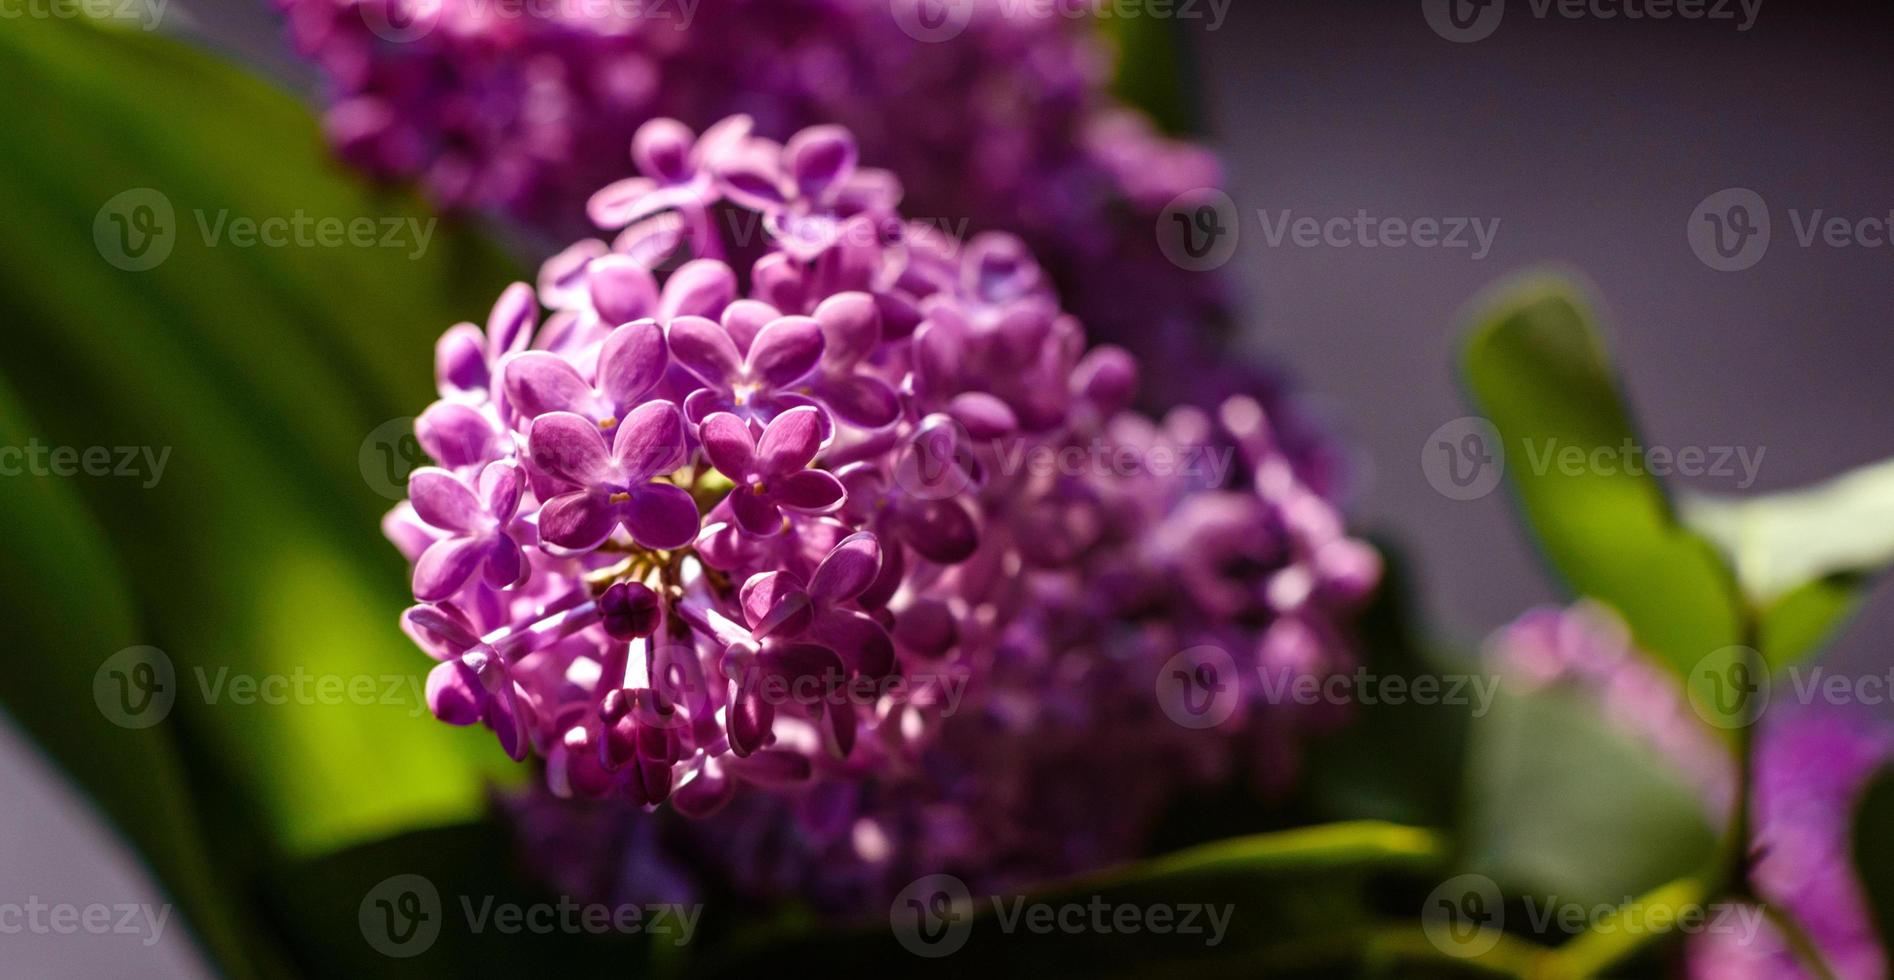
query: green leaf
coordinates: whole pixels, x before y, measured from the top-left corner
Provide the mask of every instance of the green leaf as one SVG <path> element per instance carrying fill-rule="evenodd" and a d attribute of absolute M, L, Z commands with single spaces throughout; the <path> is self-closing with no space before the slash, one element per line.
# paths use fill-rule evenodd
<path fill-rule="evenodd" d="M 1506 894 L 1556 895 L 1561 901 L 1614 904 L 1705 868 L 1714 857 L 1716 840 L 1704 817 L 1705 805 L 1646 744 L 1610 726 L 1594 698 L 1579 691 L 1549 690 L 1521 693 L 1502 683 L 1491 711 L 1473 723 L 1465 837 L 1469 865 L 1497 880 Z"/>
<path fill-rule="evenodd" d="M 1683 519 L 1714 543 L 1727 557 L 1749 601 L 1756 607 L 1763 637 L 1763 651 L 1773 666 L 1787 666 L 1813 650 L 1854 610 L 1875 577 L 1894 562 L 1894 459 L 1862 468 L 1817 485 L 1789 492 L 1745 498 L 1687 495 L 1679 501 Z"/>
<path fill-rule="evenodd" d="M 1626 619 L 1640 645 L 1683 675 L 1710 652 L 1743 642 L 1741 613 L 1729 573 L 1710 545 L 1676 521 L 1663 488 L 1643 470 L 1621 465 L 1570 468 L 1557 465 L 1555 455 L 1575 447 L 1589 459 L 1594 451 L 1621 456 L 1640 444 L 1592 317 L 1576 285 L 1558 277 L 1540 276 L 1507 285 L 1491 296 L 1476 319 L 1463 355 L 1463 377 L 1474 399 L 1504 440 L 1506 472 L 1543 553 L 1570 591 L 1607 602 Z"/>
<path fill-rule="evenodd" d="M 376 522 L 392 502 L 374 488 L 359 461 L 370 432 L 427 404 L 433 336 L 456 319 L 479 318 L 514 270 L 465 230 L 439 227 L 420 256 L 413 247 L 243 247 L 229 236 L 230 221 L 284 218 L 432 221 L 413 201 L 376 195 L 345 177 L 330 160 L 314 120 L 289 96 L 225 64 L 160 37 L 49 20 L 0 34 L 0 85 L 32 99 L 0 137 L 0 206 L 10 218 L 0 229 L 0 370 L 40 424 L 28 437 L 48 446 L 132 448 L 166 456 L 163 470 L 141 462 L 140 475 L 67 478 L 126 571 L 121 598 L 143 612 L 130 637 L 66 645 L 62 653 L 91 670 L 127 640 L 159 646 L 177 666 L 178 703 L 163 724 L 181 739 L 224 863 L 278 851 L 312 853 L 408 827 L 463 820 L 483 809 L 483 774 L 510 769 L 482 732 L 451 730 L 428 719 L 414 694 L 429 662 L 395 628 L 406 594 L 404 564 L 379 535 Z M 149 188 L 174 208 L 175 247 L 155 269 L 129 272 L 108 262 L 94 230 L 113 233 L 107 202 L 136 188 Z M 25 712 L 35 699 L 68 707 L 30 726 L 44 744 L 108 752 L 68 691 L 33 687 L 8 690 L 8 707 Z M 306 684 L 286 705 L 246 699 L 229 681 L 238 677 Z M 125 792 L 114 773 L 81 773 L 89 790 L 108 801 Z M 358 685 L 333 698 L 314 686 L 322 676 Z"/>
<path fill-rule="evenodd" d="M 1868 897 L 1874 921 L 1884 949 L 1894 950 L 1894 769 L 1882 773 L 1865 791 L 1855 812 L 1853 827 L 1853 850 L 1854 864 Z"/>
<path fill-rule="evenodd" d="M 137 720 L 135 713 L 107 714 L 115 680 L 103 666 L 106 656 L 140 644 L 142 633 L 124 576 L 104 536 L 65 483 L 14 475 L 0 480 L 0 513 L 8 514 L 9 534 L 0 554 L 0 594 L 34 599 L 9 604 L 8 665 L 0 673 L 0 693 L 15 721 L 42 737 L 43 748 L 71 778 L 92 789 L 98 804 L 117 818 L 117 829 L 145 856 L 195 932 L 233 975 L 251 975 L 255 970 L 235 929 L 239 917 L 216 874 L 188 792 L 175 738 L 164 728 L 136 728 L 116 722 Z M 0 381 L 0 446 L 23 446 L 37 429 L 9 388 Z"/>
<path fill-rule="evenodd" d="M 921 959 L 900 944 L 894 926 L 903 911 L 901 904 L 853 929 L 814 931 L 794 921 L 778 932 L 754 933 L 717 951 L 704 963 L 706 976 L 745 975 L 774 962 L 816 962 L 841 975 L 921 975 L 1007 977 L 1074 975 L 1253 975 L 1258 965 L 1306 961 L 1333 967 L 1359 962 L 1377 925 L 1373 886 L 1396 874 L 1427 881 L 1447 858 L 1447 843 L 1431 832 L 1373 821 L 1300 828 L 1221 841 L 1021 894 L 978 898 L 955 910 L 968 929 L 950 956 Z M 1192 915 L 1202 934 L 1109 927 L 1116 909 L 1182 909 L 1186 907 L 1229 909 L 1225 932 L 1211 945 L 1208 911 Z M 1079 928 L 1031 928 L 1030 910 L 1040 906 L 1084 918 Z M 1098 928 L 1092 908 L 1106 908 L 1107 928 Z"/>

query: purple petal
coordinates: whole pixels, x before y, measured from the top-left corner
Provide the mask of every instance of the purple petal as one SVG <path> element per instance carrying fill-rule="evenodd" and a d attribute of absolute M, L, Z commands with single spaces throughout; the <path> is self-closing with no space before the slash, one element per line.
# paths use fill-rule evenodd
<path fill-rule="evenodd" d="M 482 471 L 478 479 L 479 494 L 481 505 L 488 516 L 503 524 L 511 520 L 517 511 L 525 488 L 525 474 L 519 465 L 511 461 L 497 461 L 487 465 Z"/>
<path fill-rule="evenodd" d="M 495 535 L 486 539 L 482 561 L 483 580 L 488 587 L 495 589 L 508 589 L 519 585 L 529 572 L 521 548 L 509 536 Z"/>
<path fill-rule="evenodd" d="M 978 547 L 978 530 L 973 518 L 958 501 L 953 499 L 927 500 L 909 499 L 900 511 L 899 518 L 906 542 L 924 557 L 939 564 L 955 564 L 971 556 Z"/>
<path fill-rule="evenodd" d="M 415 598 L 427 602 L 439 602 L 451 597 L 460 591 L 473 576 L 487 555 L 487 541 L 480 538 L 457 536 L 437 541 L 425 551 L 415 565 L 412 582 Z"/>
<path fill-rule="evenodd" d="M 596 487 L 605 484 L 613 475 L 612 461 L 603 436 L 594 422 L 569 412 L 553 412 L 534 418 L 528 436 L 528 453 L 534 466 L 556 479 L 582 487 Z"/>
<path fill-rule="evenodd" d="M 452 606 L 440 607 L 423 605 L 409 608 L 402 613 L 401 628 L 431 656 L 442 661 L 455 660 L 463 653 L 479 644 L 480 640 L 463 614 Z"/>
<path fill-rule="evenodd" d="M 777 478 L 803 470 L 812 461 L 820 448 L 822 436 L 821 409 L 806 406 L 791 409 L 779 415 L 766 426 L 756 446 L 756 470 L 772 482 Z"/>
<path fill-rule="evenodd" d="M 960 358 L 959 345 L 951 332 L 936 324 L 924 324 L 915 332 L 913 344 L 913 370 L 915 391 L 925 400 L 934 401 L 951 396 L 960 386 Z"/>
<path fill-rule="evenodd" d="M 625 523 L 635 541 L 648 549 L 671 549 L 683 547 L 694 539 L 699 529 L 699 516 L 695 502 L 689 493 L 680 487 L 662 483 L 653 483 L 632 491 L 632 500 L 623 507 Z"/>
<path fill-rule="evenodd" d="M 608 501 L 606 493 L 598 491 L 584 490 L 557 496 L 546 502 L 539 514 L 539 533 L 543 541 L 571 551 L 588 551 L 597 547 L 607 539 L 618 524 L 617 510 Z"/>
<path fill-rule="evenodd" d="M 824 558 L 814 573 L 809 586 L 810 593 L 831 602 L 841 602 L 854 598 L 873 584 L 881 568 L 881 551 L 878 540 L 871 532 L 857 532 L 844 539 Z"/>
<path fill-rule="evenodd" d="M 646 177 L 631 177 L 616 181 L 595 192 L 588 200 L 586 207 L 587 216 L 597 227 L 609 229 L 620 228 L 642 216 L 639 205 L 656 189 L 656 182 Z"/>
<path fill-rule="evenodd" d="M 563 310 L 577 308 L 586 296 L 589 267 L 594 260 L 608 253 L 609 249 L 605 243 L 596 239 L 585 239 L 574 244 L 544 262 L 540 268 L 537 281 L 539 298 L 550 308 Z"/>
<path fill-rule="evenodd" d="M 756 446 L 748 424 L 734 414 L 720 411 L 705 418 L 699 428 L 699 436 L 706 454 L 713 466 L 725 476 L 740 483 L 749 476 L 754 465 Z M 739 487 L 740 491 L 748 492 L 746 487 Z"/>
<path fill-rule="evenodd" d="M 739 147 L 733 147 L 719 162 L 718 177 L 726 195 L 734 202 L 747 210 L 768 213 L 782 208 L 788 196 L 780 166 L 778 148 L 764 140 L 749 140 Z"/>
<path fill-rule="evenodd" d="M 607 338 L 600 350 L 598 369 L 598 387 L 618 410 L 626 408 L 653 388 L 663 377 L 668 363 L 663 332 L 655 320 L 645 319 L 619 325 Z"/>
<path fill-rule="evenodd" d="M 755 751 L 746 758 L 731 760 L 728 765 L 731 773 L 747 783 L 768 789 L 783 789 L 795 787 L 808 781 L 813 773 L 808 757 L 798 753 L 778 750 Z"/>
<path fill-rule="evenodd" d="M 825 749 L 836 759 L 845 759 L 850 755 L 857 740 L 859 723 L 852 705 L 843 704 L 832 707 L 826 714 L 822 728 Z"/>
<path fill-rule="evenodd" d="M 438 340 L 435 349 L 435 366 L 437 385 L 440 394 L 445 397 L 460 393 L 486 394 L 490 381 L 483 334 L 472 323 L 461 323 L 449 328 Z"/>
<path fill-rule="evenodd" d="M 470 671 L 456 659 L 436 664 L 428 674 L 425 691 L 428 705 L 432 713 L 440 720 L 451 725 L 464 726 L 473 724 L 479 720 L 483 693 L 478 688 Z"/>
<path fill-rule="evenodd" d="M 592 409 L 593 389 L 580 376 L 570 362 L 560 356 L 542 351 L 528 351 L 507 360 L 502 372 L 503 389 L 510 404 L 525 418 L 532 419 L 551 412 L 584 412 Z"/>
<path fill-rule="evenodd" d="M 820 470 L 802 470 L 771 481 L 772 496 L 780 506 L 807 513 L 828 513 L 839 509 L 846 496 L 846 491 L 838 479 L 831 473 Z"/>
<path fill-rule="evenodd" d="M 473 492 L 446 470 L 425 466 L 412 472 L 409 479 L 409 495 L 417 515 L 430 526 L 465 534 L 485 530 L 489 522 L 487 513 Z"/>
<path fill-rule="evenodd" d="M 497 362 L 507 354 L 526 350 L 530 345 L 532 332 L 538 313 L 538 304 L 532 287 L 521 281 L 508 286 L 490 312 L 486 327 L 489 362 Z"/>
<path fill-rule="evenodd" d="M 700 316 L 714 319 L 735 299 L 737 292 L 736 276 L 729 266 L 718 260 L 698 259 L 687 263 L 677 269 L 663 287 L 658 312 L 658 320 L 668 323 L 681 316 Z"/>
<path fill-rule="evenodd" d="M 749 487 L 741 486 L 732 490 L 727 498 L 739 526 L 748 533 L 760 537 L 774 536 L 783 530 L 784 519 L 778 507 L 770 499 L 755 492 Z"/>
<path fill-rule="evenodd" d="M 485 463 L 502 455 L 501 435 L 487 416 L 471 406 L 455 402 L 435 402 L 417 418 L 414 426 L 416 441 L 428 455 L 442 466 L 452 469 L 459 469 Z"/>
<path fill-rule="evenodd" d="M 756 336 L 764 326 L 782 316 L 781 311 L 768 303 L 752 299 L 740 299 L 730 304 L 722 313 L 720 321 L 740 351 L 750 350 Z"/>
<path fill-rule="evenodd" d="M 825 359 L 828 364 L 853 365 L 874 351 L 881 341 L 881 316 L 873 296 L 863 292 L 844 292 L 825 299 L 814 311 L 813 316 L 819 323 L 825 338 Z"/>
<path fill-rule="evenodd" d="M 958 642 L 956 620 L 946 603 L 936 599 L 921 598 L 897 616 L 893 635 L 902 647 L 929 659 L 940 659 Z"/>
<path fill-rule="evenodd" d="M 813 393 L 837 416 L 849 423 L 866 429 L 880 429 L 892 424 L 899 418 L 901 405 L 898 392 L 879 379 L 864 374 L 819 379 L 812 387 Z"/>
<path fill-rule="evenodd" d="M 813 318 L 792 315 L 775 321 L 759 332 L 745 360 L 747 377 L 767 382 L 771 387 L 787 387 L 813 370 L 821 358 L 824 347 L 820 326 Z"/>
<path fill-rule="evenodd" d="M 947 407 L 947 413 L 963 426 L 970 438 L 983 441 L 1003 438 L 1018 429 L 1018 418 L 1011 408 L 999 398 L 984 392 L 966 392 L 954 397 Z"/>
<path fill-rule="evenodd" d="M 741 357 L 729 334 L 718 324 L 699 316 L 681 316 L 671 321 L 668 330 L 669 349 L 677 362 L 705 383 L 726 392 L 741 374 Z"/>
<path fill-rule="evenodd" d="M 1073 387 L 1094 404 L 1103 415 L 1110 416 L 1129 406 L 1135 394 L 1138 382 L 1138 369 L 1136 360 L 1124 349 L 1113 346 L 1100 346 L 1088 352 L 1075 368 L 1073 374 Z"/>
<path fill-rule="evenodd" d="M 587 273 L 591 302 L 600 319 L 608 326 L 624 323 L 653 315 L 657 308 L 658 289 L 655 279 L 646 268 L 627 256 L 612 255 L 592 262 Z"/>
<path fill-rule="evenodd" d="M 627 482 L 636 485 L 656 476 L 670 473 L 681 465 L 687 452 L 683 418 L 676 404 L 668 401 L 649 401 L 632 410 L 620 424 L 613 444 L 612 455 Z"/>
<path fill-rule="evenodd" d="M 748 756 L 767 743 L 774 717 L 774 708 L 751 687 L 739 688 L 728 708 L 728 736 L 732 751 L 739 757 Z"/>
<path fill-rule="evenodd" d="M 667 183 L 678 183 L 689 179 L 691 175 L 691 150 L 696 137 L 691 129 L 678 121 L 668 118 L 656 118 L 645 122 L 635 133 L 631 143 L 631 156 L 640 171 L 648 176 Z"/>
<path fill-rule="evenodd" d="M 858 153 L 852 133 L 840 126 L 824 125 L 804 129 L 791 138 L 782 155 L 802 196 L 820 200 L 828 189 L 846 180 L 856 169 Z"/>
<path fill-rule="evenodd" d="M 710 416 L 720 412 L 734 412 L 736 408 L 734 402 L 726 393 L 708 388 L 700 388 L 685 398 L 684 406 L 686 419 L 699 425 Z"/>
<path fill-rule="evenodd" d="M 772 635 L 792 637 L 801 633 L 809 625 L 813 612 L 808 595 L 795 577 L 787 572 L 773 571 L 753 575 L 739 591 L 739 602 L 754 639 L 760 640 Z"/>
<path fill-rule="evenodd" d="M 811 628 L 812 635 L 839 654 L 848 668 L 856 673 L 870 677 L 885 677 L 894 667 L 894 649 L 892 640 L 880 624 L 864 614 L 848 610 L 830 609 L 817 619 Z"/>

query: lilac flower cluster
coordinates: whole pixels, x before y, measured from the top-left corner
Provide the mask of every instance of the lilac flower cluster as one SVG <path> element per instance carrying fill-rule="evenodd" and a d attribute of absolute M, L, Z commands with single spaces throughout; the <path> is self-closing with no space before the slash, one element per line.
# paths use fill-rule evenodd
<path fill-rule="evenodd" d="M 1138 371 L 1121 349 L 1092 349 L 1018 239 L 990 234 L 965 243 L 900 218 L 893 178 L 861 167 L 848 130 L 816 126 L 779 145 L 732 118 L 700 136 L 667 119 L 647 124 L 635 141 L 644 176 L 599 191 L 591 208 L 618 240 L 579 242 L 503 294 L 483 327 L 455 325 L 437 345 L 438 400 L 417 418 L 416 437 L 437 465 L 419 470 L 383 528 L 415 566 L 405 629 L 434 659 L 428 703 L 444 722 L 490 727 L 511 757 L 542 759 L 550 796 L 660 804 L 737 838 L 776 824 L 793 878 L 821 853 L 836 901 L 880 890 L 899 859 L 994 873 L 1051 873 L 1127 853 L 1175 784 L 1233 764 L 1245 735 L 1266 775 L 1283 776 L 1295 728 L 1327 720 L 1263 706 L 1258 673 L 1347 670 L 1347 613 L 1377 582 L 1380 562 L 1284 458 L 1258 402 L 1233 398 L 1214 414 L 1186 407 L 1156 423 L 1127 411 Z M 1154 690 L 1168 657 L 1203 644 L 1230 652 L 1246 699 L 1217 727 L 1200 732 L 1167 719 Z M 716 206 L 753 210 L 770 243 L 741 276 L 690 220 Z M 651 236 L 671 236 L 697 256 L 662 277 L 649 264 Z M 1226 471 L 1173 465 L 1203 453 L 1234 462 Z"/>
<path fill-rule="evenodd" d="M 584 204 L 595 189 L 627 174 L 623 148 L 645 121 L 672 117 L 701 130 L 734 113 L 752 118 L 757 132 L 780 140 L 807 126 L 835 122 L 856 133 L 867 153 L 903 176 L 912 214 L 961 238 L 971 230 L 1007 230 L 1020 235 L 1071 293 L 1075 310 L 1097 335 L 1133 347 L 1164 377 L 1170 364 L 1202 365 L 1199 337 L 1226 306 L 1218 278 L 1180 270 L 1162 258 L 1151 229 L 1161 208 L 1183 191 L 1220 184 L 1220 165 L 1201 147 L 1168 139 L 1108 94 L 1112 54 L 1089 19 L 999 0 L 949 4 L 959 32 L 940 39 L 915 32 L 935 7 L 931 0 L 723 0 L 712 3 L 462 0 L 279 0 L 294 48 L 318 64 L 330 88 L 325 127 L 342 156 L 375 176 L 418 181 L 442 204 L 503 211 L 560 240 L 583 232 Z M 695 187 L 689 160 L 653 178 L 684 200 Z M 644 198 L 648 207 L 663 208 L 672 196 Z"/>
<path fill-rule="evenodd" d="M 1754 888 L 1801 925 L 1835 977 L 1886 977 L 1887 968 L 1850 855 L 1853 808 L 1868 780 L 1894 761 L 1894 732 L 1840 712 L 1798 706 L 1769 713 L 1757 738 L 1755 787 L 1749 803 L 1753 820 Z M 1721 741 L 1694 716 L 1675 680 L 1635 648 L 1625 624 L 1605 607 L 1587 603 L 1568 609 L 1533 609 L 1495 635 L 1488 654 L 1502 670 L 1530 685 L 1569 684 L 1598 698 L 1604 711 L 1619 728 L 1638 738 L 1683 772 L 1702 797 L 1713 825 L 1725 825 L 1735 796 L 1735 760 Z M 1703 979 L 1811 977 L 1777 926 L 1767 923 L 1750 941 L 1730 932 L 1707 932 L 1691 937 L 1689 975 Z"/>

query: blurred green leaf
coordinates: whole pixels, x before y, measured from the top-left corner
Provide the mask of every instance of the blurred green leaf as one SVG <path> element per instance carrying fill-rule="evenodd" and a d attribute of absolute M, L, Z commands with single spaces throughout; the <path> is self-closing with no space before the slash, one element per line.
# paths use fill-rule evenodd
<path fill-rule="evenodd" d="M 0 594 L 33 599 L 9 604 L 8 663 L 0 673 L 0 693 L 13 717 L 31 733 L 63 732 L 63 736 L 43 739 L 42 747 L 75 781 L 91 789 L 101 807 L 120 818 L 116 828 L 146 856 L 168 894 L 178 902 L 190 927 L 233 976 L 250 976 L 256 970 L 235 929 L 239 916 L 215 870 L 187 788 L 174 735 L 164 727 L 134 727 L 140 714 L 120 709 L 107 657 L 143 642 L 129 588 L 104 535 L 79 503 L 69 484 L 17 474 L 0 480 L 0 512 L 8 515 L 10 533 L 0 555 Z M 0 381 L 0 445 L 22 446 L 37 429 L 10 389 Z"/>
<path fill-rule="evenodd" d="M 951 955 L 925 959 L 903 947 L 896 934 L 906 910 L 899 899 L 887 914 L 870 916 L 852 929 L 812 931 L 796 923 L 780 934 L 762 933 L 724 949 L 704 963 L 707 975 L 751 975 L 766 964 L 815 963 L 844 975 L 1035 977 L 1053 975 L 1173 976 L 1178 975 L 1255 975 L 1258 966 L 1306 961 L 1327 972 L 1359 961 L 1378 922 L 1372 900 L 1373 886 L 1388 875 L 1431 876 L 1448 855 L 1446 842 L 1428 831 L 1366 820 L 1297 829 L 1216 842 L 1103 873 L 1050 885 L 1029 894 L 976 898 L 953 913 L 966 928 L 963 940 L 943 939 L 936 952 L 955 942 Z M 1229 909 L 1214 945 L 1208 911 L 1190 913 L 1200 933 L 1111 927 L 1117 908 L 1181 910 L 1186 907 Z M 1037 906 L 1055 909 L 1051 926 L 1036 930 L 1028 917 Z M 1082 928 L 1059 927 L 1058 915 L 1083 924 Z M 1095 926 L 1099 907 L 1106 909 L 1106 927 Z"/>
<path fill-rule="evenodd" d="M 1761 622 L 1762 649 L 1772 665 L 1782 668 L 1814 650 L 1856 607 L 1874 578 L 1894 562 L 1894 459 L 1864 467 L 1812 487 L 1789 492 L 1745 498 L 1686 495 L 1679 502 L 1683 519 L 1715 544 L 1726 555 Z"/>
<path fill-rule="evenodd" d="M 392 502 L 372 486 L 370 432 L 422 408 L 430 396 L 431 339 L 453 319 L 478 318 L 513 272 L 496 252 L 461 229 L 439 228 L 417 257 L 418 236 L 399 247 L 243 246 L 215 229 L 239 219 L 411 219 L 425 226 L 433 219 L 409 200 L 377 196 L 344 176 L 330 161 L 315 122 L 291 97 L 225 64 L 160 37 L 53 19 L 0 32 L 0 83 L 23 101 L 0 139 L 0 205 L 10 218 L 0 230 L 0 367 L 38 423 L 25 437 L 47 446 L 134 447 L 166 462 L 131 476 L 66 477 L 126 570 L 121 598 L 144 612 L 131 636 L 67 645 L 67 655 L 90 670 L 128 641 L 160 646 L 177 666 L 178 704 L 164 724 L 192 747 L 185 757 L 220 845 L 220 864 L 269 851 L 313 852 L 415 826 L 461 820 L 482 809 L 482 773 L 510 768 L 481 734 L 433 724 L 414 695 L 428 663 L 395 628 L 406 594 L 403 562 L 380 537 L 376 521 Z M 107 203 L 140 187 L 172 209 L 174 247 L 149 271 L 127 271 L 106 261 L 116 236 L 151 217 Z M 39 740 L 80 752 L 109 752 L 87 710 L 60 687 L 11 688 L 8 706 L 26 714 L 36 699 L 68 710 L 25 715 Z M 232 677 L 305 679 L 289 704 L 238 703 Z M 88 788 L 110 805 L 123 794 L 118 773 L 80 771 Z M 359 685 L 334 698 L 314 685 L 324 675 Z M 118 807 L 121 826 L 143 816 Z"/>
<path fill-rule="evenodd" d="M 1874 922 L 1884 949 L 1894 950 L 1894 769 L 1883 772 L 1865 791 L 1854 815 L 1852 842 L 1854 864 L 1868 897 Z"/>
<path fill-rule="evenodd" d="M 1571 591 L 1607 602 L 1627 620 L 1640 645 L 1683 675 L 1710 652 L 1743 642 L 1741 613 L 1729 572 L 1709 544 L 1676 522 L 1664 490 L 1649 474 L 1626 466 L 1582 467 L 1576 474 L 1559 465 L 1542 465 L 1569 447 L 1614 454 L 1640 445 L 1590 312 L 1577 285 L 1558 277 L 1540 276 L 1506 285 L 1486 301 L 1475 320 L 1463 357 L 1463 375 L 1471 393 L 1504 442 L 1506 470 L 1543 553 Z"/>
<path fill-rule="evenodd" d="M 1507 894 L 1555 895 L 1562 901 L 1615 904 L 1706 867 L 1714 856 L 1716 840 L 1704 817 L 1705 805 L 1648 745 L 1611 726 L 1594 698 L 1577 691 L 1550 689 L 1523 693 L 1502 682 L 1491 711 L 1473 722 L 1465 837 L 1469 865 L 1495 879 Z"/>

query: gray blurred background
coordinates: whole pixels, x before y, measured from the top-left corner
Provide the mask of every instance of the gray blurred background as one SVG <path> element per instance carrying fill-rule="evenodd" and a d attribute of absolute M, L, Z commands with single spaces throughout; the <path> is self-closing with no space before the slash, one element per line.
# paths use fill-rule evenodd
<path fill-rule="evenodd" d="M 1209 141 L 1225 154 L 1231 194 L 1243 216 L 1237 252 L 1224 271 L 1239 281 L 1250 314 L 1243 347 L 1289 365 L 1329 419 L 1359 448 L 1355 522 L 1395 540 L 1413 561 L 1431 624 L 1444 635 L 1468 644 L 1553 593 L 1501 493 L 1465 503 L 1441 497 L 1423 478 L 1419 455 L 1432 430 L 1467 412 L 1450 371 L 1456 324 L 1466 302 L 1496 278 L 1549 261 L 1581 270 L 1595 286 L 1648 441 L 1661 446 L 1739 446 L 1764 453 L 1754 491 L 1782 490 L 1894 454 L 1888 378 L 1894 356 L 1894 248 L 1800 246 L 1788 211 L 1889 220 L 1894 203 L 1894 14 L 1884 5 L 1762 3 L 1748 31 L 1738 2 L 1729 20 L 1536 17 L 1533 0 L 1511 0 L 1489 37 L 1457 44 L 1431 30 L 1420 3 L 1237 2 L 1217 29 L 1186 21 Z M 0 719 L 0 877 L 11 893 L 54 901 L 160 901 L 148 880 L 10 725 Z M 152 953 L 132 937 L 0 935 L 1 973 L 21 977 L 204 976 L 204 969 L 175 923 Z M 1475 260 L 1472 249 L 1270 245 L 1256 210 L 1314 217 L 1477 218 L 1500 223 L 1489 254 Z M 1763 260 L 1742 272 L 1715 272 L 1693 254 L 1685 228 L 1699 202 L 1727 186 L 1752 189 L 1768 203 L 1775 225 Z M 306 82 L 283 56 L 269 10 L 246 0 L 177 0 L 200 38 L 297 86 Z M 1886 673 L 1894 627 L 1894 588 L 1882 587 L 1833 657 L 1840 670 Z M 1736 492 L 1734 478 L 1685 481 L 1705 491 Z M 1647 9 L 1649 0 L 1614 0 L 1605 10 Z"/>

